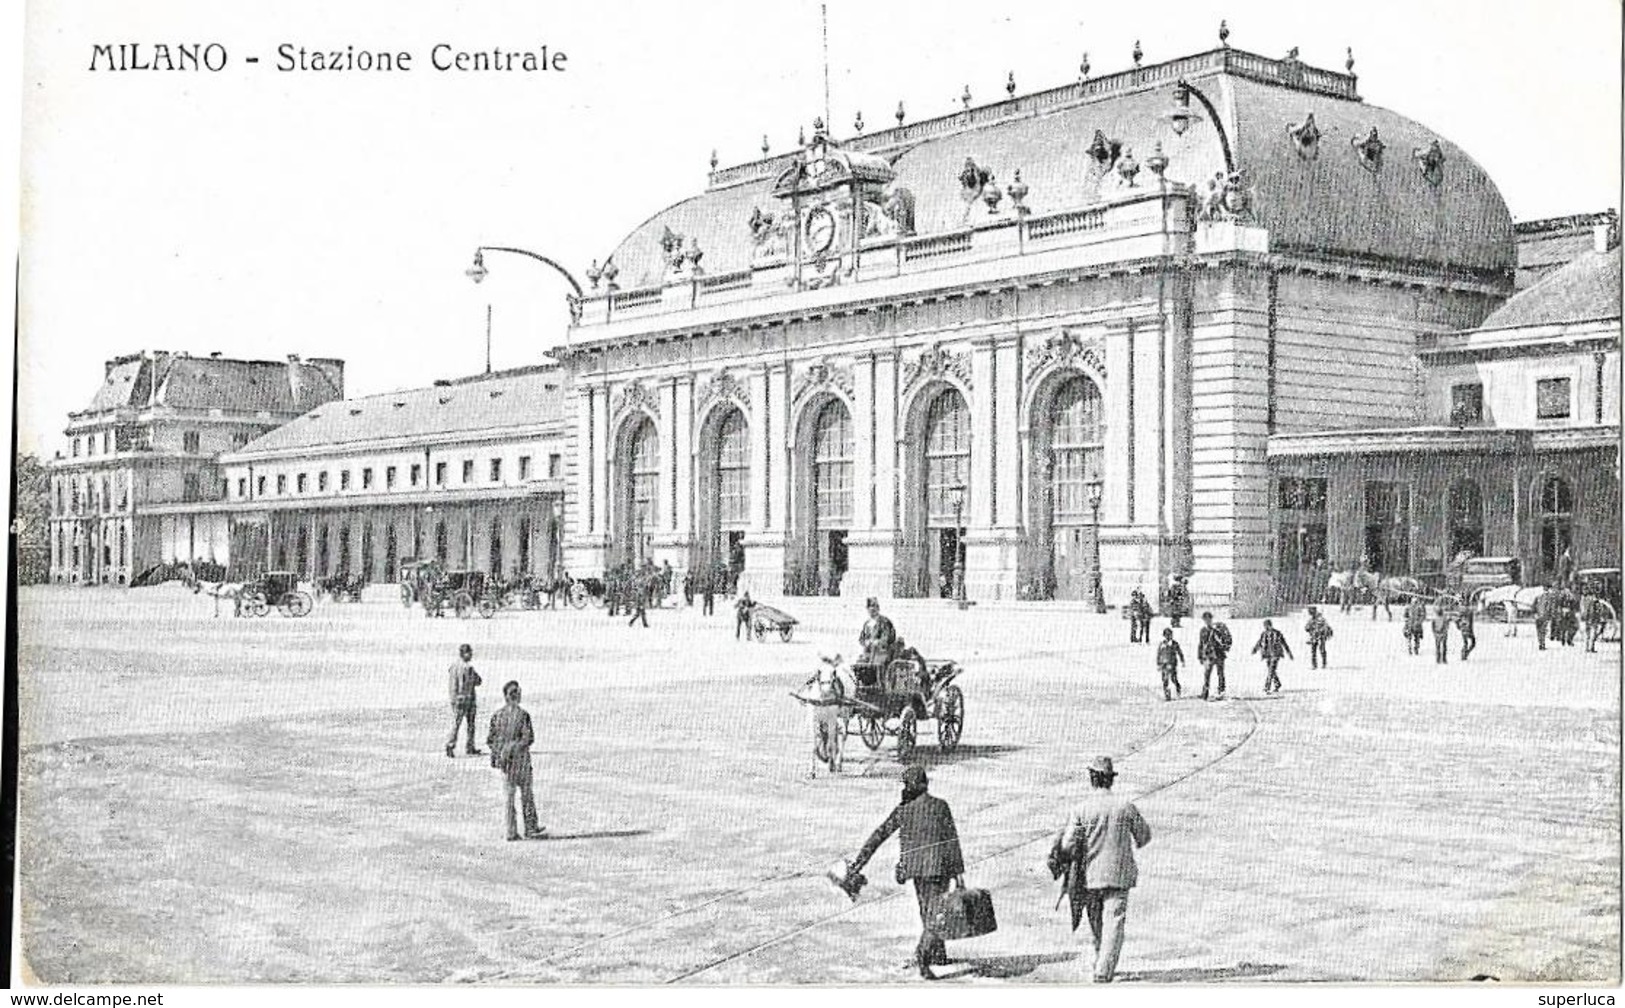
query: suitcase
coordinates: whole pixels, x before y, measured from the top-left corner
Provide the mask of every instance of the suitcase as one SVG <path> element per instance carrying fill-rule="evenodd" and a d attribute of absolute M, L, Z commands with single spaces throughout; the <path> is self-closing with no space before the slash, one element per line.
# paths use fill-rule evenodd
<path fill-rule="evenodd" d="M 976 937 L 996 932 L 997 924 L 991 895 L 987 890 L 978 888 L 960 888 L 951 890 L 941 897 L 933 914 L 934 931 L 946 939 L 958 939 Z"/>

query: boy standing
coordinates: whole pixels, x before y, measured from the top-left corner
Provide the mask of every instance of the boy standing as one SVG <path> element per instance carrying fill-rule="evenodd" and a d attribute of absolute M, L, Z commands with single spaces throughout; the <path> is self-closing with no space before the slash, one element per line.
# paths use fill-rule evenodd
<path fill-rule="evenodd" d="M 1281 691 L 1281 682 L 1277 673 L 1277 666 L 1283 655 L 1291 660 L 1293 656 L 1282 632 L 1274 628 L 1271 620 L 1264 619 L 1262 633 L 1252 652 L 1260 655 L 1266 664 L 1267 672 L 1264 688 L 1266 694 Z"/>
<path fill-rule="evenodd" d="M 452 730 L 445 747 L 447 758 L 455 758 L 455 745 L 461 725 L 466 720 L 467 726 L 465 743 L 467 755 L 482 755 L 481 751 L 474 747 L 477 702 L 476 689 L 483 682 L 471 664 L 473 651 L 470 645 L 464 644 L 459 647 L 459 661 L 452 663 L 448 670 L 449 698 L 454 718 Z"/>
<path fill-rule="evenodd" d="M 1165 701 L 1171 701 L 1173 697 L 1169 691 L 1171 685 L 1174 692 L 1182 696 L 1182 689 L 1177 677 L 1178 667 L 1185 660 L 1180 646 L 1175 639 L 1172 628 L 1165 628 L 1157 652 L 1157 664 L 1160 671 Z"/>

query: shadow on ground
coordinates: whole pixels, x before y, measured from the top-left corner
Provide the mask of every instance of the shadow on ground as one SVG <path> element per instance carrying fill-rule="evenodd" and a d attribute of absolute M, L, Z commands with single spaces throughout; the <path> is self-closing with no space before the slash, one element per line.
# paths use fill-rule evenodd
<path fill-rule="evenodd" d="M 1078 957 L 1076 952 L 1027 955 L 1013 955 L 960 959 L 956 961 L 970 968 L 962 973 L 986 978 L 1009 978 L 1028 975 L 1041 965 L 1070 961 Z"/>
<path fill-rule="evenodd" d="M 1158 970 L 1147 970 L 1119 973 L 1115 979 L 1119 982 L 1177 983 L 1199 983 L 1232 980 L 1250 980 L 1273 975 L 1287 968 L 1282 964 L 1258 964 L 1242 962 L 1230 967 L 1195 967 Z"/>

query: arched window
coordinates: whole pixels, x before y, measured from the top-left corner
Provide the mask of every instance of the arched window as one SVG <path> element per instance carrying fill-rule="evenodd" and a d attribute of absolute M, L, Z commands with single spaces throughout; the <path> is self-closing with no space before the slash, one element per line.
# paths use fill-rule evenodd
<path fill-rule="evenodd" d="M 127 528 L 121 523 L 118 530 L 118 564 L 126 567 L 129 563 Z"/>
<path fill-rule="evenodd" d="M 962 395 L 956 389 L 950 388 L 939 392 L 929 405 L 926 420 L 926 467 L 927 517 L 929 525 L 951 527 L 965 516 L 955 513 L 956 490 L 968 490 L 970 467 L 970 430 L 969 413 Z"/>
<path fill-rule="evenodd" d="M 657 433 L 653 422 L 645 418 L 634 434 L 632 440 L 631 474 L 632 480 L 631 517 L 637 533 L 642 534 L 654 527 L 659 518 L 659 445 Z"/>
<path fill-rule="evenodd" d="M 1478 481 L 1471 479 L 1460 479 L 1450 487 L 1447 507 L 1448 561 L 1465 552 L 1477 555 L 1483 552 L 1483 518 L 1482 495 Z"/>
<path fill-rule="evenodd" d="M 748 523 L 749 503 L 749 445 L 748 432 L 743 415 L 738 409 L 729 410 L 718 433 L 717 477 L 719 500 L 719 522 L 724 526 L 738 527 Z"/>
<path fill-rule="evenodd" d="M 1089 483 L 1101 480 L 1103 455 L 1102 401 L 1096 385 L 1082 375 L 1067 380 L 1057 391 L 1051 405 L 1050 417 L 1052 425 L 1051 452 L 1052 519 L 1057 524 L 1081 524 L 1093 519 L 1088 490 Z"/>
<path fill-rule="evenodd" d="M 1547 475 L 1542 477 L 1540 489 L 1540 540 L 1542 565 L 1546 571 L 1556 570 L 1560 558 L 1570 548 L 1572 541 L 1572 523 L 1574 504 L 1572 489 L 1568 481 L 1557 475 Z"/>
<path fill-rule="evenodd" d="M 814 429 L 814 473 L 816 521 L 820 528 L 851 523 L 853 509 L 853 435 L 850 415 L 844 403 L 837 399 L 831 399 L 819 410 Z"/>

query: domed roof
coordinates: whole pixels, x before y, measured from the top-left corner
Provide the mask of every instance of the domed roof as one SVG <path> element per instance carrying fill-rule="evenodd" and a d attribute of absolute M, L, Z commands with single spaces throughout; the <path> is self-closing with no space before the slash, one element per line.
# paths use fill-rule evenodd
<path fill-rule="evenodd" d="M 1479 329 L 1491 329 L 1562 324 L 1621 317 L 1621 250 L 1616 246 L 1608 251 L 1585 253 L 1525 290 L 1519 292 L 1483 321 Z"/>
<path fill-rule="evenodd" d="M 1210 180 L 1227 171 L 1225 137 L 1258 225 L 1269 230 L 1272 250 L 1373 256 L 1459 269 L 1510 272 L 1514 265 L 1513 225 L 1503 200 L 1487 174 L 1462 150 L 1416 122 L 1356 99 L 1351 77 L 1226 49 L 1055 89 L 851 139 L 845 146 L 884 156 L 897 174 L 892 186 L 914 193 L 916 233 L 926 235 L 962 228 L 987 211 L 966 205 L 959 177 L 968 158 L 1007 188 L 1018 170 L 1029 191 L 1024 203 L 1038 216 L 1097 203 L 1104 166 L 1090 153 L 1098 134 L 1144 165 L 1158 143 L 1169 160 L 1167 177 L 1205 190 Z M 715 275 L 749 268 L 755 246 L 748 222 L 755 210 L 778 214 L 783 201 L 773 196 L 774 183 L 797 155 L 789 154 L 714 173 L 711 189 L 657 214 L 627 237 L 614 252 L 622 289 L 657 285 L 666 274 L 659 240 L 667 229 L 698 241 L 707 271 Z M 1179 80 L 1186 80 L 1217 108 L 1224 138 L 1196 99 L 1190 106 L 1201 118 L 1176 135 L 1168 116 Z M 1312 116 L 1319 141 L 1304 149 L 1292 132 Z M 1376 158 L 1363 156 L 1359 147 L 1375 130 L 1382 151 Z M 1437 172 L 1423 170 L 1435 143 L 1437 147 Z M 1140 171 L 1137 185 L 1155 184 L 1149 171 Z"/>

